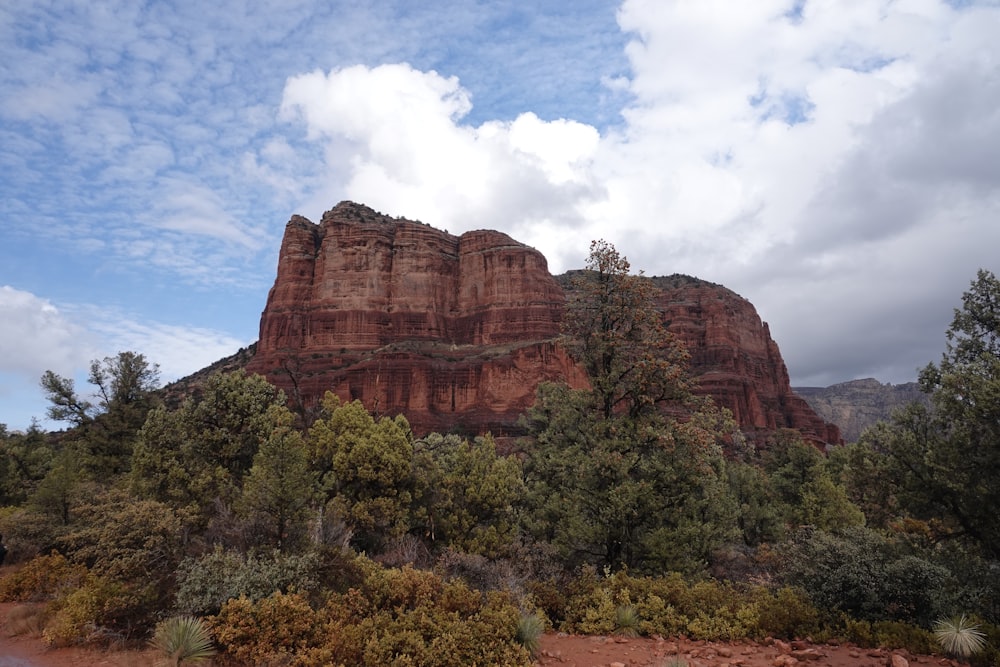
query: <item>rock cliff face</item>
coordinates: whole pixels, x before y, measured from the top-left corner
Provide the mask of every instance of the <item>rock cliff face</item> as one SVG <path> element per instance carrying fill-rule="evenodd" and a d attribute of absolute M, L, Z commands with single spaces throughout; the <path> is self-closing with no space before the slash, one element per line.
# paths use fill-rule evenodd
<path fill-rule="evenodd" d="M 699 393 L 711 396 L 718 406 L 729 408 L 742 428 L 752 434 L 787 428 L 798 430 L 807 439 L 817 444 L 835 444 L 841 442 L 839 429 L 818 416 L 808 404 L 791 390 L 788 372 L 777 345 L 771 338 L 768 325 L 762 321 L 751 303 L 725 287 L 686 276 L 677 275 L 664 278 L 651 278 L 661 291 L 657 304 L 663 314 L 666 328 L 685 342 L 691 356 L 692 371 L 699 380 Z"/>
<path fill-rule="evenodd" d="M 536 386 L 546 380 L 566 381 L 573 386 L 586 386 L 586 376 L 557 343 L 565 296 L 540 253 L 496 231 L 473 231 L 457 237 L 418 222 L 386 217 L 358 204 L 343 202 L 327 213 L 318 225 L 296 215 L 287 225 L 279 256 L 277 277 L 261 319 L 260 341 L 247 370 L 264 374 L 305 410 L 315 406 L 327 389 L 347 400 L 359 399 L 372 411 L 384 414 L 404 413 L 416 432 L 449 431 L 512 433 L 518 416 L 533 402 Z M 691 348 L 694 373 L 700 378 L 702 390 L 733 411 L 740 424 L 749 431 L 795 428 L 817 443 L 840 442 L 837 428 L 825 423 L 789 389 L 788 375 L 776 345 L 750 303 L 720 286 L 685 277 L 656 280 L 662 291 L 658 304 L 669 328 Z"/>
<path fill-rule="evenodd" d="M 533 401 L 535 388 L 541 381 L 565 379 L 580 386 L 586 378 L 557 343 L 564 299 L 541 254 L 497 231 L 473 231 L 457 237 L 417 222 L 383 216 L 362 205 L 344 202 L 325 214 L 318 226 L 296 215 L 287 225 L 279 257 L 277 278 L 262 316 L 258 351 L 247 370 L 262 373 L 305 407 L 315 406 L 328 388 L 346 400 L 361 399 L 368 408 L 386 414 L 404 413 L 416 432 L 451 430 L 509 432 L 517 418 Z"/>
<path fill-rule="evenodd" d="M 929 395 L 923 393 L 916 382 L 895 385 L 882 383 L 875 379 L 870 378 L 849 381 L 823 388 L 817 387 L 803 387 L 793 389 L 808 402 L 814 411 L 840 428 L 846 442 L 856 442 L 864 430 L 878 422 L 888 420 L 894 411 L 914 402 L 930 405 Z"/>

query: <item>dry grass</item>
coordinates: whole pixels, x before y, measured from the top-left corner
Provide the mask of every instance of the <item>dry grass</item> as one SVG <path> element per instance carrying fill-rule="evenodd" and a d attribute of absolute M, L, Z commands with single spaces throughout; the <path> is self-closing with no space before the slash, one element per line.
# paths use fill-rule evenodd
<path fill-rule="evenodd" d="M 44 628 L 47 618 L 45 606 L 40 604 L 23 604 L 11 608 L 6 617 L 5 631 L 8 637 L 27 635 L 33 637 L 40 637 Z"/>

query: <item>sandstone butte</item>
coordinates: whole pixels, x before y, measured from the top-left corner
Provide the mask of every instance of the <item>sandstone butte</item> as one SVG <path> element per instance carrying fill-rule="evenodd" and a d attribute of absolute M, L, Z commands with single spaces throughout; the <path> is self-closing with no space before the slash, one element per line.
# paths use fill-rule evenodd
<path fill-rule="evenodd" d="M 298 215 L 288 221 L 281 246 L 276 277 L 261 318 L 259 342 L 246 370 L 263 374 L 303 410 L 314 408 L 328 389 L 345 400 L 359 399 L 374 414 L 405 414 L 415 433 L 438 432 L 517 434 L 517 419 L 533 402 L 537 386 L 544 381 L 564 381 L 575 387 L 586 386 L 586 376 L 557 342 L 566 296 L 541 253 L 497 231 L 473 231 L 455 236 L 422 223 L 385 216 L 357 203 L 343 202 L 324 214 L 318 225 Z M 744 431 L 753 436 L 783 428 L 793 428 L 818 445 L 842 442 L 837 427 L 822 420 L 790 387 L 788 374 L 777 345 L 751 303 L 724 287 L 685 276 L 652 279 L 661 291 L 656 301 L 668 329 L 687 344 L 700 393 L 710 395 L 718 405 L 729 408 Z"/>

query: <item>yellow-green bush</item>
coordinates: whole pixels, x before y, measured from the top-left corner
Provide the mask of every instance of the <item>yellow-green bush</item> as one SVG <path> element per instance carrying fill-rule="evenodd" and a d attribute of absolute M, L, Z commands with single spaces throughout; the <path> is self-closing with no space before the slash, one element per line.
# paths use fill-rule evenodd
<path fill-rule="evenodd" d="M 914 653 L 928 654 L 940 651 L 940 647 L 929 630 L 901 622 L 891 621 L 880 621 L 872 622 L 864 620 L 853 619 L 845 615 L 841 619 L 843 627 L 841 633 L 844 639 L 865 647 L 904 648 Z"/>
<path fill-rule="evenodd" d="M 816 637 L 821 630 L 822 622 L 820 613 L 812 604 L 803 590 L 785 586 L 772 593 L 765 591 L 758 595 L 758 626 L 762 635 L 789 638 L 811 636 Z"/>
<path fill-rule="evenodd" d="M 39 556 L 26 563 L 18 569 L 0 579 L 0 601 L 9 602 L 26 602 L 50 600 L 57 597 L 65 591 L 74 589 L 80 586 L 87 574 L 87 567 L 71 563 L 61 554 L 54 552 L 47 556 Z"/>
<path fill-rule="evenodd" d="M 43 637 L 51 644 L 59 646 L 97 641 L 122 641 L 130 639 L 134 629 L 142 629 L 142 610 L 149 605 L 141 590 L 137 591 L 120 582 L 89 574 L 80 586 L 52 603 L 54 613 L 43 632 Z"/>
<path fill-rule="evenodd" d="M 323 665 L 455 667 L 467 665 L 530 665 L 529 653 L 515 641 L 519 612 L 506 594 L 494 592 L 484 595 L 459 581 L 446 581 L 432 572 L 410 568 L 386 569 L 362 557 L 356 561 L 364 575 L 361 583 L 342 594 L 332 593 L 322 607 L 315 611 L 303 596 L 277 594 L 256 603 L 244 598 L 228 601 L 210 622 L 217 641 L 226 653 L 241 661 L 253 664 L 287 664 L 302 667 L 318 667 Z"/>
<path fill-rule="evenodd" d="M 614 629 L 616 608 L 622 605 L 634 605 L 639 616 L 638 631 L 644 635 L 670 635 L 685 634 L 698 639 L 717 639 L 732 640 L 770 635 L 794 637 L 817 633 L 821 630 L 820 614 L 801 594 L 790 589 L 782 589 L 773 593 L 762 587 L 741 587 L 709 579 L 688 584 L 680 574 L 672 573 L 664 577 L 635 577 L 622 572 L 598 580 L 592 572 L 585 572 L 573 587 L 565 611 L 564 630 L 592 634 L 610 634 Z"/>
<path fill-rule="evenodd" d="M 290 663 L 296 655 L 319 643 L 320 618 L 301 594 L 285 594 L 277 592 L 269 597 L 255 602 L 245 597 L 230 600 L 223 605 L 218 615 L 208 619 L 208 624 L 217 642 L 227 654 L 246 664 Z"/>

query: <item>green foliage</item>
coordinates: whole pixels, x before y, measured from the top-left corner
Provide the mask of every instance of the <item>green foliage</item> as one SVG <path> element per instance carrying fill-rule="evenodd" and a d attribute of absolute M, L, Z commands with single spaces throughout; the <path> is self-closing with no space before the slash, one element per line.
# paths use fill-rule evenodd
<path fill-rule="evenodd" d="M 167 619 L 157 624 L 154 634 L 150 644 L 162 653 L 174 667 L 179 667 L 183 661 L 198 662 L 212 657 L 216 652 L 213 646 L 210 632 L 202 619 L 190 616 L 181 616 Z"/>
<path fill-rule="evenodd" d="M 131 489 L 141 497 L 161 501 L 199 516 L 202 524 L 207 523 L 209 510 L 217 500 L 224 506 L 232 506 L 240 496 L 243 479 L 251 469 L 260 444 L 269 439 L 275 429 L 288 426 L 284 395 L 260 375 L 248 375 L 242 370 L 227 374 L 216 374 L 209 378 L 198 397 L 189 399 L 174 413 L 159 408 L 151 413 L 139 433 L 132 460 Z"/>
<path fill-rule="evenodd" d="M 529 653 L 515 640 L 519 613 L 506 597 L 495 592 L 484 597 L 461 582 L 446 582 L 433 573 L 411 569 L 385 569 L 363 558 L 359 562 L 364 574 L 359 585 L 344 593 L 331 595 L 321 609 L 313 610 L 302 596 L 279 594 L 254 603 L 244 598 L 228 601 L 211 623 L 218 641 L 228 655 L 250 664 L 272 664 L 279 661 L 297 665 L 418 665 L 452 667 L 467 665 L 528 665 Z"/>
<path fill-rule="evenodd" d="M 301 434 L 291 428 L 292 414 L 284 407 L 273 407 L 269 409 L 277 414 L 273 419 L 276 425 L 255 455 L 253 464 L 244 481 L 239 506 L 246 515 L 261 518 L 265 528 L 262 542 L 283 550 L 302 542 L 305 535 L 305 523 L 310 514 L 310 504 L 315 494 L 315 476 L 309 467 L 308 456 Z"/>
<path fill-rule="evenodd" d="M 54 552 L 46 556 L 38 556 L 0 579 L 0 602 L 28 602 L 52 600 L 81 585 L 87 574 L 86 566 L 72 563 L 63 555 Z"/>
<path fill-rule="evenodd" d="M 768 475 L 769 485 L 777 497 L 779 507 L 783 513 L 787 524 L 793 527 L 807 525 L 826 531 L 835 531 L 850 527 L 863 525 L 865 517 L 848 497 L 846 488 L 832 476 L 827 461 L 819 450 L 802 440 L 798 433 L 791 431 L 783 431 L 778 433 L 768 445 L 764 458 L 764 468 Z"/>
<path fill-rule="evenodd" d="M 815 604 L 824 609 L 845 612 L 857 618 L 868 620 L 896 620 L 925 625 L 939 615 L 944 598 L 942 591 L 948 583 L 949 573 L 939 565 L 906 553 L 877 533 L 867 529 L 855 528 L 838 535 L 817 531 L 804 531 L 784 548 L 784 573 L 787 581 L 808 591 Z"/>
<path fill-rule="evenodd" d="M 982 651 L 986 644 L 986 636 L 977 623 L 973 622 L 964 615 L 940 619 L 933 625 L 934 635 L 940 645 L 948 654 L 965 659 Z"/>
<path fill-rule="evenodd" d="M 543 619 L 536 614 L 522 614 L 518 619 L 515 635 L 515 641 L 523 647 L 529 654 L 532 658 L 536 656 L 540 647 L 540 641 L 545 629 L 545 623 Z"/>
<path fill-rule="evenodd" d="M 29 505 L 21 508 L 12 507 L 0 508 L 0 533 L 3 537 L 3 543 L 8 548 L 5 563 L 12 564 L 27 560 L 51 550 L 56 543 L 58 538 L 64 532 L 65 527 L 48 515 L 40 513 Z"/>
<path fill-rule="evenodd" d="M 72 508 L 79 502 L 85 488 L 83 474 L 74 448 L 66 448 L 55 457 L 48 472 L 38 484 L 30 499 L 30 506 L 56 520 L 63 525 L 69 525 Z"/>
<path fill-rule="evenodd" d="M 164 582 L 169 579 L 180 560 L 180 543 L 181 521 L 170 507 L 156 501 L 140 500 L 122 491 L 112 490 L 97 495 L 91 502 L 79 507 L 78 523 L 61 540 L 71 561 L 85 564 L 98 574 L 122 581 Z"/>
<path fill-rule="evenodd" d="M 157 400 L 154 393 L 159 384 L 159 372 L 157 364 L 150 364 L 142 354 L 131 352 L 119 352 L 116 356 L 92 361 L 88 382 L 95 387 L 98 401 L 96 405 L 77 396 L 72 379 L 63 378 L 49 370 L 44 373 L 40 383 L 50 403 L 47 414 L 50 419 L 69 422 L 77 428 L 80 435 L 79 452 L 81 466 L 93 477 L 103 479 L 127 472 L 137 432 Z"/>
<path fill-rule="evenodd" d="M 585 271 L 573 279 L 563 329 L 568 338 L 567 345 L 584 366 L 590 380 L 597 409 L 606 420 L 623 411 L 633 420 L 651 412 L 663 401 L 687 399 L 692 385 L 687 372 L 688 354 L 685 346 L 665 330 L 654 300 L 656 289 L 651 282 L 640 275 L 629 275 L 630 263 L 608 241 L 592 241 Z"/>
<path fill-rule="evenodd" d="M 528 496 L 525 527 L 537 539 L 554 543 L 569 569 L 585 564 L 615 569 L 627 567 L 653 571 L 668 569 L 695 571 L 703 569 L 712 551 L 734 535 L 735 507 L 724 481 L 724 463 L 716 434 L 725 428 L 725 417 L 707 410 L 694 414 L 684 423 L 648 415 L 641 423 L 624 417 L 605 420 L 592 406 L 589 393 L 557 385 L 541 385 L 536 403 L 528 414 L 528 423 L 535 437 L 523 466 Z"/>
<path fill-rule="evenodd" d="M 470 441 L 453 435 L 430 434 L 414 443 L 417 505 L 413 522 L 432 542 L 470 553 L 498 557 L 512 545 L 517 529 L 516 509 L 525 495 L 520 462 L 515 456 L 500 457 L 491 435 Z"/>
<path fill-rule="evenodd" d="M 0 424 L 0 505 L 17 505 L 22 503 L 32 494 L 51 467 L 58 449 L 34 421 L 25 433 L 9 433 L 5 424 Z"/>
<path fill-rule="evenodd" d="M 317 578 L 321 560 L 315 552 L 298 555 L 275 552 L 267 555 L 247 556 L 218 548 L 199 558 L 188 558 L 181 562 L 177 570 L 176 606 L 182 613 L 204 615 L 218 613 L 223 604 L 230 599 L 245 598 L 252 603 L 265 598 L 277 591 L 289 593 L 292 589 L 302 592 L 309 592 L 318 589 Z"/>
<path fill-rule="evenodd" d="M 791 638 L 810 636 L 817 636 L 822 626 L 821 612 L 810 602 L 808 595 L 802 590 L 784 585 L 771 595 L 761 596 L 757 611 L 760 635 Z"/>
<path fill-rule="evenodd" d="M 991 272 L 980 270 L 970 288 L 963 296 L 962 309 L 956 309 L 953 321 L 947 333 L 947 349 L 939 365 L 929 364 L 920 374 L 921 389 L 932 394 L 932 410 L 915 405 L 896 415 L 891 423 L 871 431 L 864 437 L 873 449 L 889 453 L 888 473 L 901 507 L 908 515 L 927 521 L 938 520 L 937 537 L 965 540 L 981 549 L 992 560 L 1000 559 L 1000 522 L 996 522 L 995 509 L 1000 503 L 1000 453 L 1000 337 L 1000 281 Z"/>
<path fill-rule="evenodd" d="M 730 415 L 692 397 L 685 347 L 665 331 L 654 301 L 655 288 L 645 277 L 629 275 L 629 263 L 609 243 L 593 242 L 586 270 L 574 280 L 564 321 L 567 346 L 589 373 L 590 390 L 572 390 L 565 386 L 542 385 L 525 422 L 532 437 L 524 464 L 527 498 L 524 526 L 535 539 L 554 543 L 570 570 L 585 563 L 608 568 L 697 571 L 704 568 L 712 551 L 733 537 L 735 531 L 736 505 L 726 486 L 720 441 L 735 429 Z M 667 407 L 684 418 L 677 419 L 663 412 Z"/>
<path fill-rule="evenodd" d="M 405 417 L 374 419 L 358 400 L 341 406 L 337 397 L 328 391 L 323 403 L 325 415 L 314 423 L 309 432 L 309 442 L 314 467 L 321 474 L 321 485 L 328 501 L 327 508 L 354 530 L 355 543 L 363 550 L 377 552 L 386 541 L 406 533 L 409 527 L 414 486 L 412 437 Z"/>
<path fill-rule="evenodd" d="M 742 542 L 749 546 L 756 546 L 762 543 L 779 541 L 784 533 L 785 526 L 782 512 L 776 493 L 765 471 L 759 467 L 738 461 L 728 461 L 726 467 L 728 486 L 736 505 L 736 522 Z"/>
<path fill-rule="evenodd" d="M 804 636 L 817 628 L 818 612 L 805 601 L 788 592 L 775 595 L 762 588 L 743 588 L 712 580 L 687 583 L 680 574 L 674 573 L 664 577 L 637 577 L 619 572 L 601 580 L 585 574 L 573 586 L 574 591 L 567 604 L 562 630 L 592 634 L 610 634 L 617 631 L 625 615 L 639 634 L 665 636 L 683 634 L 699 639 L 730 640 L 768 636 Z M 797 603 L 784 617 L 774 613 L 780 606 L 779 597 L 782 602 L 792 600 Z"/>

